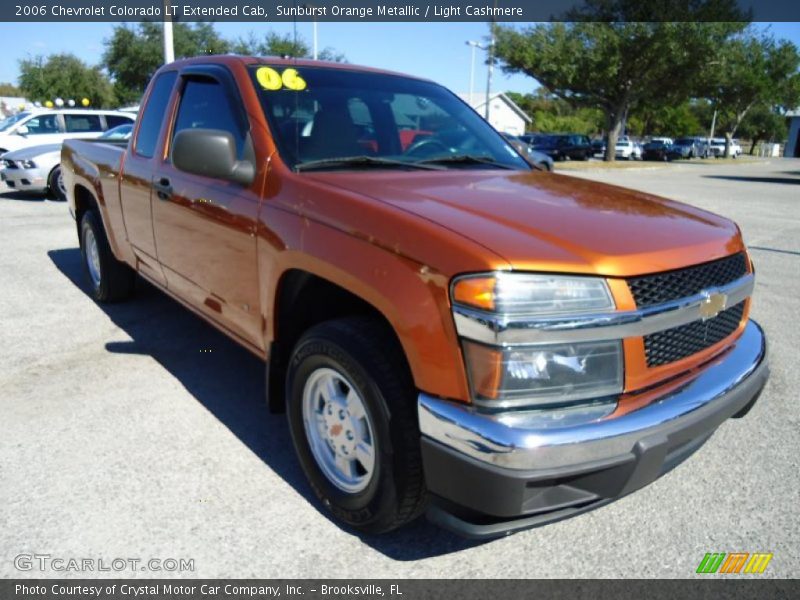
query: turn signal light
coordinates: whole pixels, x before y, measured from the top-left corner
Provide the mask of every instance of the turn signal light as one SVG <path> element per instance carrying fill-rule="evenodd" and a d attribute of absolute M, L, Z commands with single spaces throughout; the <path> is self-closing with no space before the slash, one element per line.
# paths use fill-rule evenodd
<path fill-rule="evenodd" d="M 475 307 L 489 311 L 495 310 L 495 297 L 496 281 L 495 277 L 467 277 L 456 282 L 453 289 L 453 300 L 457 303 Z"/>

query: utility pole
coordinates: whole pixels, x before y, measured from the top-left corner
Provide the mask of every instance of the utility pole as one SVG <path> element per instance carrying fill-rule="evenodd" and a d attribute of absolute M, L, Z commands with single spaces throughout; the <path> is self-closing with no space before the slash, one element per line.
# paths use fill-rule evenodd
<path fill-rule="evenodd" d="M 171 8 L 169 4 L 169 0 L 165 0 L 164 7 L 163 36 L 163 43 L 164 65 L 175 61 L 174 54 L 173 29 L 172 17 L 170 12 Z"/>
<path fill-rule="evenodd" d="M 318 59 L 318 22 L 315 16 L 313 23 L 313 59 L 316 60 Z"/>
<path fill-rule="evenodd" d="M 487 50 L 489 53 L 489 61 L 487 77 L 486 98 L 484 112 L 485 118 L 488 122 L 490 109 L 489 104 L 493 71 L 493 50 L 495 42 L 492 36 L 491 41 L 485 45 L 478 42 L 470 40 L 465 42 L 471 49 L 471 62 L 470 79 L 469 102 L 472 107 L 475 108 L 474 91 L 475 52 L 476 49 Z"/>
<path fill-rule="evenodd" d="M 487 77 L 485 108 L 485 118 L 487 122 L 489 122 L 490 114 L 490 103 L 492 79 L 493 73 L 494 51 L 495 42 L 493 28 L 492 29 L 492 37 L 488 47 L 489 56 L 488 59 L 489 60 Z"/>
<path fill-rule="evenodd" d="M 475 54 L 476 48 L 480 47 L 479 42 L 475 41 L 466 41 L 465 44 L 471 47 L 471 62 L 470 73 L 469 96 L 469 101 L 470 105 L 474 108 L 474 85 L 475 63 Z"/>

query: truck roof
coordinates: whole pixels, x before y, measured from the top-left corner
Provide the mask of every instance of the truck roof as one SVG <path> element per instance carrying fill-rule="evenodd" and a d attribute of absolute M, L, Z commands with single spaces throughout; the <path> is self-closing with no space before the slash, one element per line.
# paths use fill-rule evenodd
<path fill-rule="evenodd" d="M 177 60 L 163 67 L 174 66 L 180 67 L 193 64 L 207 64 L 211 63 L 229 65 L 239 63 L 247 66 L 252 65 L 264 64 L 297 67 L 311 67 L 374 73 L 410 78 L 425 81 L 431 81 L 430 79 L 404 73 L 353 64 L 319 60 L 268 56 L 248 56 L 232 55 L 212 55 L 195 57 Z"/>

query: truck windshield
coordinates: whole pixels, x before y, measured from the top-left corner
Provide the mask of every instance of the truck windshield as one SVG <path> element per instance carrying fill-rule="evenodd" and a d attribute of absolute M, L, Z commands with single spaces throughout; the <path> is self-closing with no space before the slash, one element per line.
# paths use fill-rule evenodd
<path fill-rule="evenodd" d="M 476 169 L 499 168 L 529 170 L 529 164 L 481 116 L 445 88 L 433 83 L 400 76 L 353 70 L 281 65 L 258 65 L 251 69 L 252 78 L 282 157 L 289 166 L 297 170 L 326 169 L 334 170 L 418 168 L 423 165 L 433 165 L 451 169 Z"/>

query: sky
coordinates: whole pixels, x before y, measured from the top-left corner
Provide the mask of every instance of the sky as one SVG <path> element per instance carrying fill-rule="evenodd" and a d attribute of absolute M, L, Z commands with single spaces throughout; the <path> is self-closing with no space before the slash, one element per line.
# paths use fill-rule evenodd
<path fill-rule="evenodd" d="M 350 63 L 398 71 L 431 79 L 457 92 L 469 92 L 471 52 L 466 40 L 481 41 L 489 33 L 486 23 L 360 23 L 319 23 L 318 28 L 319 49 L 329 46 L 345 54 Z M 38 55 L 71 52 L 89 64 L 98 64 L 103 50 L 103 40 L 110 37 L 115 23 L 0 23 L 0 37 L 3 41 L 3 57 L 0 61 L 0 82 L 17 83 L 18 60 Z M 290 23 L 217 23 L 216 28 L 223 37 L 230 38 L 245 36 L 251 31 L 260 36 L 271 30 L 281 33 L 292 33 L 294 25 Z M 492 89 L 498 91 L 531 92 L 537 87 L 535 81 L 523 75 L 506 75 L 496 68 Z M 776 37 L 790 39 L 800 48 L 800 22 L 757 24 L 769 28 Z M 485 92 L 487 72 L 483 63 L 484 53 L 478 49 L 475 62 L 475 93 Z M 297 34 L 310 44 L 312 39 L 312 23 L 297 23 Z"/>

